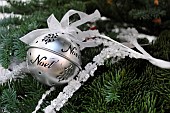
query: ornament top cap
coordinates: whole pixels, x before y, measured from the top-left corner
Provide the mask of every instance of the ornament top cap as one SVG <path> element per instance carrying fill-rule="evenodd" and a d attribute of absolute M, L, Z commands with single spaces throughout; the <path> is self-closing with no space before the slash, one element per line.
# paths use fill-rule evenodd
<path fill-rule="evenodd" d="M 82 41 L 84 41 L 86 37 L 92 37 L 96 36 L 100 34 L 98 31 L 99 30 L 94 30 L 82 31 L 79 29 L 77 27 L 87 22 L 93 22 L 101 18 L 101 16 L 98 10 L 95 10 L 95 12 L 89 15 L 83 12 L 74 10 L 69 10 L 63 17 L 60 22 L 55 18 L 53 14 L 47 19 L 48 28 L 42 29 L 40 29 L 34 30 L 24 36 L 20 38 L 21 41 L 29 45 L 38 37 L 44 34 L 51 33 L 64 33 L 70 36 L 66 38 L 69 38 L 76 43 L 80 45 L 80 49 L 87 47 L 93 47 L 98 45 L 94 42 L 96 41 L 84 42 Z M 80 18 L 81 19 L 74 22 L 72 24 L 69 19 L 70 15 L 71 16 L 75 14 L 78 14 Z"/>

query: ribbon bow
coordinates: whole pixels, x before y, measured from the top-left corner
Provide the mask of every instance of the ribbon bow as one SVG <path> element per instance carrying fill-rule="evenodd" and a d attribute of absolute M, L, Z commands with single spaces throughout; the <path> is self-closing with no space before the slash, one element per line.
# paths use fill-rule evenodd
<path fill-rule="evenodd" d="M 77 27 L 87 22 L 93 22 L 100 18 L 101 16 L 98 10 L 97 10 L 93 13 L 89 15 L 88 15 L 85 13 L 79 11 L 73 10 L 69 10 L 63 17 L 60 22 L 55 18 L 53 14 L 47 19 L 48 28 L 42 29 L 40 29 L 34 30 L 24 36 L 20 38 L 21 41 L 29 45 L 34 39 L 44 34 L 49 33 L 64 33 L 68 36 L 66 37 L 69 38 L 78 44 L 79 44 L 81 49 L 85 47 L 93 47 L 98 45 L 93 41 L 87 42 L 82 42 L 84 41 L 86 37 L 93 37 L 100 34 L 99 33 L 98 30 L 94 30 L 82 31 L 79 29 Z M 70 24 L 70 22 L 69 17 L 77 13 L 79 16 L 80 18 L 81 19 Z"/>

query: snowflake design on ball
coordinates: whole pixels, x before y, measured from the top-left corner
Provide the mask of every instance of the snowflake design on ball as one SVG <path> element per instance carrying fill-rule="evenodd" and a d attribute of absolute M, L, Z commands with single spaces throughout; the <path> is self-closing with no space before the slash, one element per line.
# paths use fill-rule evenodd
<path fill-rule="evenodd" d="M 45 44 L 46 44 L 50 42 L 51 42 L 55 41 L 58 37 L 58 34 L 56 33 L 52 33 L 54 34 L 49 34 L 45 36 L 42 40 L 42 43 L 44 40 Z"/>

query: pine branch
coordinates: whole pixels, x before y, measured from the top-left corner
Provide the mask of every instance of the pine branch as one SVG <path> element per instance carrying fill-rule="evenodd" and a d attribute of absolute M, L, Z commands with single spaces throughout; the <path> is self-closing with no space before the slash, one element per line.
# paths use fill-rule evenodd
<path fill-rule="evenodd" d="M 129 13 L 130 16 L 132 16 L 132 18 L 142 20 L 151 20 L 155 18 L 162 17 L 166 15 L 166 11 L 164 10 L 159 9 L 155 8 L 150 8 L 146 9 L 141 9 L 143 10 L 139 9 L 141 10 L 137 9 L 132 9 Z"/>
<path fill-rule="evenodd" d="M 2 101 L 0 101 L 1 109 L 2 109 L 6 110 L 10 112 L 14 112 L 17 113 L 18 112 L 19 113 L 19 109 L 18 109 L 17 105 L 19 102 L 17 98 L 17 95 L 15 90 L 11 88 L 3 90 L 2 95 L 0 100 Z"/>

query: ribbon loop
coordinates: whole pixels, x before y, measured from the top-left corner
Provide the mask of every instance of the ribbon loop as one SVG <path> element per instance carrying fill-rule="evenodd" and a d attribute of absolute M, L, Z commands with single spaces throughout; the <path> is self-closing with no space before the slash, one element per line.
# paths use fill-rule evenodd
<path fill-rule="evenodd" d="M 71 26 L 75 26 L 76 27 L 81 25 L 87 22 L 93 22 L 100 18 L 101 16 L 98 10 L 96 10 L 93 14 L 86 16 L 75 22 L 71 24 Z M 80 17 L 81 17 L 81 16 L 80 15 Z"/>
<path fill-rule="evenodd" d="M 80 17 L 81 18 L 85 18 L 83 17 L 88 16 L 86 13 L 74 10 L 69 10 L 63 17 L 60 22 L 63 28 L 64 27 L 69 27 L 70 24 L 69 17 L 77 13 Z"/>
<path fill-rule="evenodd" d="M 51 16 L 47 19 L 47 23 L 50 30 L 50 31 L 61 30 L 62 29 L 61 25 L 58 20 L 57 20 L 53 14 L 51 14 Z"/>

